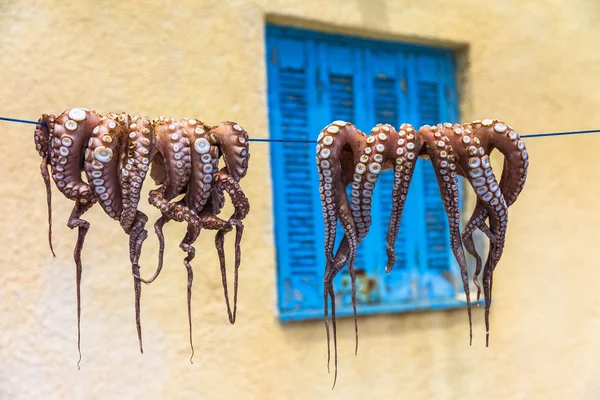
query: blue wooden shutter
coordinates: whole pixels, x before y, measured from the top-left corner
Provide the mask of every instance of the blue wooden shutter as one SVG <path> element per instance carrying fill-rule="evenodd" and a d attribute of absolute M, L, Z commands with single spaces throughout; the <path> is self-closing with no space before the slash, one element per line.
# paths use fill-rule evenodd
<path fill-rule="evenodd" d="M 420 275 L 419 280 L 419 297 L 424 300 L 453 299 L 456 295 L 456 282 L 451 273 L 454 258 L 449 245 L 449 231 L 446 212 L 442 200 L 433 168 L 429 161 L 419 160 L 417 170 L 423 196 L 421 205 L 422 209 L 421 238 L 419 242 Z M 434 56 L 420 53 L 413 56 L 413 71 L 412 75 L 414 107 L 419 125 L 441 123 L 454 120 L 455 116 L 448 113 L 447 100 L 445 96 L 444 77 L 444 58 L 439 55 Z"/>
<path fill-rule="evenodd" d="M 457 117 L 452 58 L 448 52 L 319 33 L 284 27 L 267 26 L 267 52 L 269 112 L 271 139 L 314 140 L 322 128 L 333 120 L 340 119 L 352 122 L 365 131 L 378 123 L 389 123 L 397 127 L 404 121 L 416 125 L 453 120 Z M 464 304 L 456 299 L 457 269 L 449 247 L 447 220 L 433 171 L 429 162 L 419 161 L 410 189 L 399 232 L 396 264 L 392 273 L 386 275 L 384 269 L 387 258 L 385 242 L 390 211 L 393 173 L 383 172 L 373 196 L 372 229 L 358 249 L 356 266 L 362 270 L 357 283 L 359 314 L 402 311 L 413 309 L 455 307 Z M 323 249 L 323 225 L 320 207 L 314 143 L 271 143 L 271 152 L 279 308 L 281 320 L 321 318 L 323 305 L 322 280 L 325 264 Z M 346 269 L 334 280 L 338 316 L 351 315 L 349 276 Z M 338 244 L 344 231 L 338 226 Z"/>
<path fill-rule="evenodd" d="M 318 197 L 315 162 L 315 145 L 311 143 L 271 143 L 275 224 L 275 240 L 282 245 L 277 247 L 279 306 L 282 314 L 292 316 L 301 311 L 320 308 L 322 304 L 322 270 L 323 260 L 319 259 L 322 253 L 322 223 L 320 219 L 320 202 Z M 310 54 L 312 50 L 310 42 L 274 37 L 268 37 L 269 101 L 271 138 L 279 139 L 314 140 L 314 128 L 311 113 L 314 108 L 314 66 L 311 62 Z"/>

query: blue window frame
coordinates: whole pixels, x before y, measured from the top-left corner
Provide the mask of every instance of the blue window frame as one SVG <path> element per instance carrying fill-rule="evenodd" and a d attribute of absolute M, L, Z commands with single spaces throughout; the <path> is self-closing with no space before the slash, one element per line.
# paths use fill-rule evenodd
<path fill-rule="evenodd" d="M 347 120 L 367 132 L 377 123 L 389 123 L 396 127 L 405 121 L 416 126 L 457 120 L 457 98 L 455 84 L 455 63 L 451 50 L 334 35 L 268 24 L 266 31 L 270 133 L 272 139 L 315 140 L 321 129 L 333 120 Z M 448 224 L 432 167 L 428 161 L 419 160 L 410 189 L 397 242 L 398 255 L 394 269 L 389 275 L 384 272 L 387 259 L 385 240 L 391 208 L 393 171 L 383 171 L 373 195 L 372 224 L 371 231 L 357 250 L 357 296 L 359 314 L 394 312 L 422 309 L 459 307 L 465 305 L 459 271 L 449 246 Z M 321 318 L 323 305 L 323 275 L 325 264 L 323 245 L 323 226 L 315 160 L 315 143 L 271 143 L 279 315 L 281 320 Z M 345 269 L 335 280 L 337 313 L 341 316 L 351 314 L 349 275 Z M 338 244 L 342 235 L 338 225 Z"/>

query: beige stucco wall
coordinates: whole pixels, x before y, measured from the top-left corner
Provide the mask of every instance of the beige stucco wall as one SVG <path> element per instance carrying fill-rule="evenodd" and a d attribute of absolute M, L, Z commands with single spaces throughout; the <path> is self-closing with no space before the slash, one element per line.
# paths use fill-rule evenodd
<path fill-rule="evenodd" d="M 352 320 L 340 321 L 340 375 L 336 389 L 331 391 L 332 376 L 327 374 L 325 336 L 321 320 L 283 326 L 276 319 L 274 247 L 268 145 L 252 143 L 251 169 L 243 185 L 254 206 L 247 220 L 238 321 L 232 328 L 227 321 L 211 234 L 203 234 L 196 247 L 194 299 L 195 363 L 190 366 L 185 305 L 185 272 L 178 244 L 185 227 L 173 223 L 167 227 L 166 267 L 158 281 L 143 290 L 143 324 L 146 354 L 138 354 L 133 314 L 133 297 L 125 233 L 97 207 L 87 214 L 91 227 L 84 253 L 82 337 L 83 359 L 81 372 L 77 370 L 75 295 L 72 249 L 77 235 L 65 226 L 72 204 L 55 191 L 54 207 L 56 260 L 50 256 L 46 241 L 45 195 L 32 138 L 33 126 L 0 122 L 0 244 L 0 399 L 348 399 L 352 398 L 457 399 L 597 399 L 600 395 L 600 316 L 599 181 L 594 177 L 599 168 L 600 135 L 527 140 L 532 162 L 527 187 L 511 212 L 506 252 L 495 276 L 491 348 L 484 348 L 483 312 L 475 311 L 475 344 L 469 348 L 466 312 L 458 310 L 360 318 L 360 352 L 354 358 Z M 523 133 L 600 128 L 600 4 L 589 0 L 523 2 L 518 0 L 486 1 L 453 0 L 195 1 L 147 4 L 131 1 L 4 1 L 0 3 L 0 115 L 36 119 L 43 112 L 57 113 L 74 106 L 179 117 L 195 116 L 212 123 L 227 119 L 238 121 L 255 137 L 268 137 L 264 43 L 265 19 L 292 20 L 301 25 L 381 37 L 469 45 L 467 72 L 463 75 L 462 119 L 493 117 L 503 119 Z M 157 243 L 152 234 L 142 259 L 146 276 L 154 268 Z M 154 220 L 159 214 L 145 203 L 141 208 Z"/>

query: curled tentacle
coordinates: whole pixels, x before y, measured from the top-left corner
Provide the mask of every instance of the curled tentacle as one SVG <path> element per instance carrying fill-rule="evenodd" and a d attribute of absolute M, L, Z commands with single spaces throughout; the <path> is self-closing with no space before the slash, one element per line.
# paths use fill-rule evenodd
<path fill-rule="evenodd" d="M 117 115 L 111 115 L 100 120 L 99 125 L 94 128 L 88 147 L 85 152 L 85 170 L 90 187 L 97 197 L 101 206 L 110 217 L 117 220 L 121 217 L 122 207 L 122 193 L 119 175 L 120 154 L 127 140 L 129 116 Z"/>
<path fill-rule="evenodd" d="M 158 276 L 162 270 L 164 258 L 164 249 L 165 245 L 163 229 L 164 225 L 168 222 L 169 218 L 163 215 L 155 222 L 154 227 L 159 243 L 158 265 L 156 270 L 152 277 L 148 279 L 144 279 L 139 276 L 139 274 L 134 274 L 134 278 L 135 278 L 148 285 L 154 281 Z"/>
<path fill-rule="evenodd" d="M 477 132 L 486 154 L 490 155 L 493 150 L 497 148 L 505 157 L 501 179 L 499 185 L 508 207 L 515 202 L 523 188 L 526 180 L 529 163 L 529 156 L 524 144 L 520 139 L 518 134 L 509 126 L 501 121 L 493 120 L 485 120 L 478 124 L 464 124 L 466 129 L 473 129 L 477 126 Z M 481 268 L 481 258 L 475 248 L 473 237 L 474 230 L 478 228 L 489 237 L 489 230 L 485 224 L 488 215 L 487 210 L 478 199 L 476 207 L 463 233 L 463 240 L 468 251 L 475 258 L 477 267 L 473 279 L 478 289 L 478 299 L 479 297 L 479 284 L 477 277 Z"/>

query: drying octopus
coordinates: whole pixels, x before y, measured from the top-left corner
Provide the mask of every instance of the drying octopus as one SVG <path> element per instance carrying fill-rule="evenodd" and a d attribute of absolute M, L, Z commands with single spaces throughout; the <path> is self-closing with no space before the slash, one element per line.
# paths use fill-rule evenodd
<path fill-rule="evenodd" d="M 140 350 L 143 354 L 140 314 L 141 282 L 151 283 L 158 275 L 163 265 L 164 242 L 162 227 L 167 220 L 184 221 L 188 223 L 188 231 L 180 246 L 188 254 L 184 261 L 188 274 L 187 297 L 190 343 L 193 355 L 191 309 L 191 290 L 193 275 L 190 263 L 195 254 L 193 244 L 202 229 L 217 230 L 216 245 L 219 256 L 226 303 L 230 322 L 234 324 L 237 302 L 238 270 L 241 258 L 240 246 L 243 229 L 242 221 L 249 211 L 249 202 L 238 183 L 247 173 L 249 156 L 247 132 L 236 123 L 228 121 L 212 128 L 195 119 L 176 120 L 163 117 L 150 121 L 147 117 L 113 113 L 103 116 L 85 108 L 73 108 L 57 116 L 44 114 L 40 119 L 34 135 L 35 146 L 42 158 L 40 169 L 45 183 L 48 209 L 48 239 L 51 252 L 55 255 L 52 244 L 51 176 L 61 193 L 76 203 L 67 224 L 70 229 L 79 228 L 74 253 L 76 267 L 78 367 L 81 360 L 80 333 L 82 260 L 81 254 L 89 223 L 80 217 L 97 202 L 108 215 L 119 222 L 129 238 L 129 250 L 134 282 L 136 325 Z M 141 279 L 139 260 L 143 243 L 148 234 L 145 228 L 148 217 L 138 209 L 141 188 L 148 171 L 159 188 L 150 192 L 150 203 L 160 209 L 162 217 L 154 224 L 160 245 L 157 273 L 148 280 Z M 223 244 L 225 234 L 236 227 L 234 298 L 234 312 L 230 311 Z M 228 193 L 234 204 L 234 213 L 227 221 L 217 217 L 225 203 L 224 193 Z M 220 156 L 224 159 L 224 167 L 219 169 Z M 183 195 L 182 199 L 175 202 L 171 200 Z M 82 171 L 87 179 L 82 179 Z"/>
<path fill-rule="evenodd" d="M 328 347 L 328 366 L 330 361 L 328 296 L 331 301 L 336 377 L 337 373 L 337 353 L 334 291 L 332 280 L 347 263 L 352 285 L 352 300 L 355 322 L 356 351 L 358 344 L 358 333 L 356 321 L 355 276 L 354 262 L 357 248 L 368 232 L 371 224 L 371 208 L 373 191 L 382 170 L 393 169 L 394 175 L 391 212 L 386 241 L 388 260 L 385 271 L 390 273 L 395 262 L 395 243 L 406 198 L 418 157 L 429 159 L 432 163 L 449 222 L 450 246 L 459 264 L 463 286 L 466 296 L 471 342 L 472 338 L 471 305 L 467 266 L 463 246 L 476 258 L 476 266 L 473 281 L 478 290 L 478 300 L 481 290 L 478 278 L 483 269 L 483 288 L 485 303 L 486 347 L 489 343 L 489 312 L 492 296 L 493 272 L 502 255 L 507 227 L 508 207 L 515 202 L 525 183 L 529 163 L 527 151 L 523 142 L 511 127 L 498 120 L 484 119 L 461 125 L 448 123 L 432 126 L 426 125 L 417 130 L 408 124 L 401 125 L 398 131 L 388 124 L 380 124 L 373 128 L 368 136 L 346 121 L 335 121 L 323 129 L 318 138 L 316 159 L 319 175 L 320 195 L 324 220 L 324 244 L 326 259 L 324 279 L 324 313 Z M 477 200 L 475 209 L 461 235 L 458 176 L 465 177 L 476 193 Z M 473 234 L 479 228 L 490 240 L 489 254 L 484 267 L 474 245 Z M 490 154 L 497 148 L 504 157 L 502 177 L 499 183 L 491 167 Z M 336 253 L 334 248 L 338 220 L 345 233 Z M 348 185 L 352 185 L 349 199 L 345 191 Z"/>

